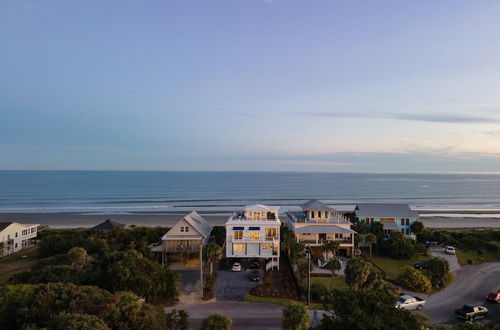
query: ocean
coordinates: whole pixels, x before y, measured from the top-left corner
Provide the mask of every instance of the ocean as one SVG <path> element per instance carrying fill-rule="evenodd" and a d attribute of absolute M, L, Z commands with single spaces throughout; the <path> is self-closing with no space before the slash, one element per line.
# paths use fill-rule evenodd
<path fill-rule="evenodd" d="M 500 214 L 500 175 L 486 174 L 378 174 L 332 173 L 266 172 L 200 172 L 112 171 L 0 171 L 0 213 L 73 213 L 94 214 L 185 211 L 194 210 L 211 212 L 231 211 L 250 204 L 260 203 L 280 206 L 284 209 L 292 209 L 296 205 L 309 199 L 318 199 L 340 210 L 348 211 L 357 203 L 407 203 L 415 210 L 438 211 L 449 211 L 455 215 L 461 212 L 479 213 L 487 211 Z"/>

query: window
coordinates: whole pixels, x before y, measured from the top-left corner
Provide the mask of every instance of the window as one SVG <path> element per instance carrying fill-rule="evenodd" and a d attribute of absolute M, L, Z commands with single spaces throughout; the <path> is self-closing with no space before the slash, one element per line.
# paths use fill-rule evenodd
<path fill-rule="evenodd" d="M 311 211 L 311 218 L 314 218 L 315 216 L 315 215 L 314 211 Z"/>
<path fill-rule="evenodd" d="M 406 225 L 409 226 L 410 224 L 410 219 L 406 219 Z"/>
<path fill-rule="evenodd" d="M 266 239 L 270 239 L 277 238 L 277 229 L 275 228 L 266 228 L 265 232 L 266 234 Z"/>
<path fill-rule="evenodd" d="M 318 211 L 318 218 L 321 218 L 322 214 L 322 212 L 320 211 Z"/>
<path fill-rule="evenodd" d="M 182 232 L 184 232 L 184 228 L 182 225 L 180 228 L 181 233 Z"/>
<path fill-rule="evenodd" d="M 183 232 L 189 232 L 189 227 L 185 226 L 187 227 L 181 226 L 180 231 Z"/>
<path fill-rule="evenodd" d="M 262 250 L 272 250 L 272 244 L 262 244 L 261 246 Z"/>
<path fill-rule="evenodd" d="M 343 235 L 339 233 L 335 233 L 335 238 L 342 238 L 343 236 Z"/>
<path fill-rule="evenodd" d="M 250 235 L 250 240 L 259 240 L 259 238 L 260 230 L 251 230 L 249 231 Z"/>
<path fill-rule="evenodd" d="M 233 235 L 234 235 L 233 238 L 235 240 L 239 240 L 243 239 L 243 230 L 234 230 Z"/>
<path fill-rule="evenodd" d="M 402 226 L 406 223 L 404 223 L 405 221 L 405 219 L 400 219 L 400 222 Z"/>
<path fill-rule="evenodd" d="M 410 234 L 410 230 L 408 229 L 406 229 L 406 235 L 409 235 Z"/>
<path fill-rule="evenodd" d="M 19 247 L 18 246 L 18 243 L 15 243 L 15 248 Z"/>
<path fill-rule="evenodd" d="M 18 232 L 16 232 L 15 235 L 15 237 L 18 237 Z M 16 245 L 17 245 L 17 244 L 16 243 Z"/>
<path fill-rule="evenodd" d="M 244 254 L 245 250 L 245 245 L 243 244 L 233 244 L 233 253 L 239 252 L 243 252 Z"/>

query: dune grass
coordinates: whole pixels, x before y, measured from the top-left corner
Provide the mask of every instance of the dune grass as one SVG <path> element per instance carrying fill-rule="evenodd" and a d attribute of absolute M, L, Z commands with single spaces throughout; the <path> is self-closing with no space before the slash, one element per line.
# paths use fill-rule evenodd
<path fill-rule="evenodd" d="M 17 252 L 16 253 L 0 259 L 0 283 L 5 283 L 15 274 L 23 272 L 28 271 L 40 260 L 37 255 L 37 247 L 36 246 Z"/>

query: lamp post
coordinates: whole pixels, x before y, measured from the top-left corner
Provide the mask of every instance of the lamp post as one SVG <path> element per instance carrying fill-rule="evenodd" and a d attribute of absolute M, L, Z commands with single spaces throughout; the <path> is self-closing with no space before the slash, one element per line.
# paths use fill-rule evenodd
<path fill-rule="evenodd" d="M 311 305 L 310 304 L 310 290 L 311 286 L 310 271 L 310 266 L 311 268 L 310 261 L 310 254 L 308 251 L 307 255 L 308 259 L 308 291 L 307 302 L 307 306 Z"/>

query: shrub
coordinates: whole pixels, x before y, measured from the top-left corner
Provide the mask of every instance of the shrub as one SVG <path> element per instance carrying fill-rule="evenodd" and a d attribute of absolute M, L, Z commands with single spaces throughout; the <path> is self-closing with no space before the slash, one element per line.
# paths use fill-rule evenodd
<path fill-rule="evenodd" d="M 400 271 L 397 280 L 400 285 L 414 291 L 424 293 L 429 293 L 432 291 L 432 287 L 431 280 L 422 272 L 410 266 L 404 266 Z"/>
<path fill-rule="evenodd" d="M 441 288 L 445 285 L 446 277 L 449 272 L 449 264 L 447 260 L 442 258 L 436 257 L 432 257 L 428 262 L 428 268 L 425 272 L 428 274 L 433 286 L 437 288 Z"/>
<path fill-rule="evenodd" d="M 231 319 L 222 314 L 216 313 L 212 313 L 208 318 L 204 320 L 202 326 L 201 330 L 227 330 L 231 329 L 232 324 Z"/>
<path fill-rule="evenodd" d="M 328 288 L 327 290 L 326 286 L 321 283 L 312 283 L 311 286 L 311 296 L 313 300 L 321 300 L 325 298 L 323 297 L 326 297 L 328 293 Z"/>

